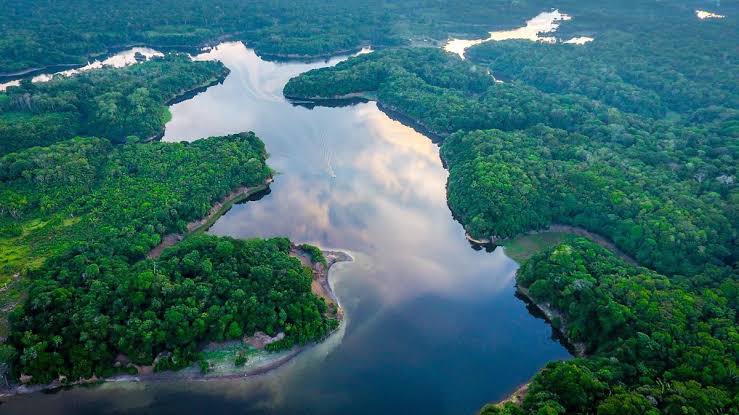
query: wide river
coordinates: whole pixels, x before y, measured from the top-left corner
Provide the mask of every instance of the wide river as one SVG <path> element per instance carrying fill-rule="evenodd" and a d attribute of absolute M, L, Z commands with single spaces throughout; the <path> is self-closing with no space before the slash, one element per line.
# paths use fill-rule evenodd
<path fill-rule="evenodd" d="M 446 202 L 446 172 L 441 163 L 438 147 L 425 136 L 387 117 L 373 102 L 341 107 L 305 107 L 293 105 L 282 97 L 282 89 L 288 79 L 310 69 L 335 64 L 342 58 L 313 63 L 277 63 L 264 61 L 241 43 L 225 43 L 197 58 L 220 60 L 232 70 L 225 82 L 171 108 L 173 117 L 166 127 L 165 141 L 180 141 L 252 130 L 266 143 L 270 166 L 278 172 L 270 193 L 260 199 L 235 206 L 213 226 L 210 233 L 241 238 L 285 235 L 296 241 L 349 250 L 356 262 L 337 264 L 330 277 L 347 316 L 345 327 L 325 342 L 302 353 L 286 365 L 267 374 L 242 380 L 112 383 L 57 392 L 14 397 L 0 407 L 2 414 L 192 413 L 375 414 L 390 413 L 471 414 L 487 402 L 501 399 L 527 380 L 549 360 L 568 358 L 568 351 L 553 339 L 550 326 L 530 314 L 525 304 L 514 296 L 514 276 L 518 265 L 499 248 L 490 253 L 473 249 L 465 238 L 462 226 L 454 220 Z"/>

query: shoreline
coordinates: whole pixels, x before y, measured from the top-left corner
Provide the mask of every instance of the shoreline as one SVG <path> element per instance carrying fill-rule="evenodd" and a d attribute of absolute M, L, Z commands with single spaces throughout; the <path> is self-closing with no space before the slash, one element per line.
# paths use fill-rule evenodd
<path fill-rule="evenodd" d="M 210 210 L 206 216 L 198 220 L 190 222 L 186 226 L 187 230 L 185 234 L 179 233 L 171 233 L 162 236 L 162 241 L 148 252 L 146 257 L 150 259 L 154 258 L 158 258 L 165 249 L 172 246 L 186 238 L 188 236 L 200 232 L 205 231 L 235 204 L 246 199 L 251 196 L 260 192 L 267 190 L 273 181 L 273 177 L 268 177 L 263 184 L 252 187 L 242 186 L 237 188 L 223 198 L 219 201 L 213 204 Z"/>
<path fill-rule="evenodd" d="M 375 102 L 379 110 L 393 120 L 399 122 L 404 125 L 427 137 L 435 144 L 440 145 L 449 134 L 435 131 L 421 122 L 405 114 L 394 107 L 382 103 L 376 96 L 377 91 L 363 91 L 340 95 L 336 95 L 329 97 L 316 96 L 310 97 L 283 94 L 283 97 L 295 105 L 332 106 L 341 106 L 373 101 Z M 446 166 L 442 159 L 445 169 Z"/>
<path fill-rule="evenodd" d="M 584 237 L 609 251 L 631 265 L 636 266 L 640 266 L 638 262 L 632 257 L 617 247 L 611 240 L 604 236 L 581 227 L 557 223 L 553 223 L 544 228 L 520 233 L 513 237 L 503 238 L 492 236 L 488 239 L 474 239 L 465 229 L 465 237 L 472 243 L 493 248 L 500 246 L 504 246 L 505 243 L 513 240 L 518 237 L 523 236 L 536 235 L 546 233 L 562 233 L 574 236 Z"/>
<path fill-rule="evenodd" d="M 166 106 L 170 106 L 190 99 L 202 92 L 213 86 L 218 85 L 223 83 L 231 72 L 225 65 L 225 70 L 219 75 L 217 77 L 205 82 L 202 84 L 189 89 L 178 92 L 174 97 L 167 100 L 164 104 Z"/>
<path fill-rule="evenodd" d="M 255 48 L 254 49 L 258 57 L 266 61 L 277 62 L 287 62 L 289 61 L 307 63 L 333 58 L 333 57 L 356 53 L 361 51 L 362 49 L 370 47 L 377 49 L 382 48 L 382 45 L 372 45 L 368 42 L 364 42 L 355 47 L 328 52 L 314 54 L 280 53 L 261 52 Z"/>
<path fill-rule="evenodd" d="M 188 367 L 175 371 L 169 371 L 133 374 L 120 374 L 102 378 L 94 377 L 64 384 L 56 380 L 51 383 L 43 385 L 16 385 L 9 388 L 0 388 L 0 398 L 10 398 L 17 395 L 24 395 L 33 393 L 63 390 L 86 385 L 100 385 L 106 383 L 135 382 L 202 381 L 211 381 L 244 379 L 266 374 L 283 366 L 308 349 L 321 343 L 337 332 L 345 322 L 343 311 L 330 283 L 330 271 L 333 265 L 342 262 L 353 262 L 354 258 L 347 251 L 337 250 L 321 250 L 327 261 L 325 268 L 322 263 L 311 263 L 310 267 L 314 275 L 314 280 L 318 282 L 335 301 L 336 307 L 336 314 L 339 324 L 321 340 L 280 352 L 266 352 L 261 349 L 255 349 L 260 351 L 264 360 L 256 365 L 231 372 L 219 373 L 202 373 L 195 362 Z M 291 248 L 291 254 L 302 261 L 300 254 L 307 254 L 294 244 Z M 315 295 L 320 295 L 312 290 Z M 243 338 L 241 342 L 245 343 Z"/>
<path fill-rule="evenodd" d="M 0 72 L 0 83 L 8 82 L 42 74 L 52 74 L 61 69 L 74 69 L 82 67 L 95 60 L 103 59 L 124 50 L 136 47 L 150 48 L 162 51 L 173 51 L 187 53 L 195 52 L 196 53 L 208 48 L 212 48 L 224 42 L 233 41 L 239 41 L 248 46 L 248 40 L 236 38 L 245 32 L 235 32 L 225 34 L 216 38 L 191 45 L 182 44 L 178 45 L 171 45 L 142 42 L 133 42 L 109 46 L 99 52 L 90 52 L 83 56 L 85 63 L 56 63 L 5 72 Z M 367 47 L 382 48 L 382 44 L 373 46 L 365 42 L 355 47 L 335 51 L 316 54 L 295 54 L 261 53 L 254 49 L 258 56 L 266 61 L 279 62 L 293 61 L 302 62 L 310 62 L 328 59 L 339 56 L 356 53 Z"/>
<path fill-rule="evenodd" d="M 554 337 L 575 357 L 583 357 L 587 355 L 587 348 L 584 343 L 574 341 L 567 336 L 567 327 L 568 323 L 566 318 L 562 312 L 554 309 L 549 305 L 538 302 L 532 297 L 528 289 L 516 282 L 516 296 L 525 302 L 529 306 L 535 310 L 534 316 L 542 318 L 548 323 L 554 333 Z M 554 319 L 560 321 L 557 328 L 553 323 Z"/>
<path fill-rule="evenodd" d="M 535 317 L 541 318 L 545 320 L 551 328 L 553 333 L 553 338 L 560 342 L 575 358 L 587 356 L 587 348 L 584 343 L 572 341 L 566 334 L 567 324 L 566 319 L 562 313 L 553 309 L 548 305 L 537 302 L 530 294 L 528 289 L 522 286 L 516 280 L 516 289 L 515 296 L 525 303 L 530 313 Z M 490 405 L 501 406 L 510 403 L 519 406 L 523 403 L 534 377 L 545 368 L 542 368 L 526 382 L 518 386 L 509 394 L 504 398 Z M 553 321 L 555 318 L 559 320 L 559 327 L 554 326 Z"/>
<path fill-rule="evenodd" d="M 164 102 L 163 107 L 168 110 L 170 106 L 186 101 L 193 98 L 213 86 L 219 85 L 223 84 L 230 73 L 230 69 L 225 68 L 225 70 L 217 77 L 192 88 L 178 92 L 175 96 Z M 143 140 L 144 143 L 161 140 L 164 136 L 166 132 L 165 130 L 166 124 L 165 122 L 161 127 L 159 132 Z"/>
<path fill-rule="evenodd" d="M 422 122 L 411 117 L 391 106 L 384 105 L 375 95 L 373 91 L 364 91 L 330 97 L 303 97 L 284 95 L 286 99 L 293 102 L 297 105 L 306 104 L 313 104 L 320 105 L 325 103 L 346 102 L 352 104 L 354 100 L 371 101 L 376 102 L 378 108 L 390 118 L 403 124 L 426 136 L 433 142 L 440 145 L 448 135 L 436 132 L 425 126 Z M 520 233 L 515 236 L 534 235 L 547 232 L 560 232 L 585 237 L 597 244 L 607 249 L 631 265 L 640 266 L 635 259 L 618 248 L 611 240 L 606 237 L 581 227 L 556 223 L 552 223 L 545 228 Z M 487 247 L 494 248 L 504 242 L 515 238 L 501 238 L 494 236 L 487 238 L 474 238 L 465 228 L 465 238 L 472 244 L 479 247 Z M 446 162 L 441 154 L 440 155 L 443 167 L 448 170 Z M 450 210 L 457 221 L 455 213 L 450 206 Z"/>
<path fill-rule="evenodd" d="M 110 46 L 99 52 L 91 52 L 82 57 L 87 61 L 83 63 L 65 63 L 51 64 L 8 72 L 0 72 L 0 82 L 7 82 L 25 78 L 29 76 L 59 72 L 54 69 L 74 69 L 85 66 L 92 61 L 106 58 L 124 50 L 137 47 L 147 48 L 170 51 L 177 51 L 187 53 L 200 51 L 204 48 L 210 48 L 228 40 L 234 36 L 240 34 L 239 31 L 221 36 L 213 40 L 202 42 L 196 45 L 161 45 L 143 42 L 134 42 Z"/>

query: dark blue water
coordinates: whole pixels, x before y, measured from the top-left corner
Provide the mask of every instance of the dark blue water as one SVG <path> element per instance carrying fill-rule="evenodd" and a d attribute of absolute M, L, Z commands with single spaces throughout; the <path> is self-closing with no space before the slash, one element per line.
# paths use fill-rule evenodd
<path fill-rule="evenodd" d="M 373 414 L 384 413 L 471 414 L 487 402 L 500 399 L 525 382 L 549 360 L 567 358 L 568 352 L 551 337 L 551 330 L 544 321 L 533 317 L 514 295 L 514 277 L 517 265 L 499 249 L 491 253 L 473 250 L 446 205 L 446 173 L 439 158 L 438 147 L 426 137 L 387 117 L 373 102 L 335 108 L 294 106 L 282 97 L 281 90 L 289 78 L 312 68 L 333 64 L 338 60 L 311 64 L 264 62 L 240 43 L 225 44 L 200 58 L 222 60 L 232 71 L 224 83 L 172 108 L 173 120 L 168 124 L 164 141 L 193 140 L 201 137 L 253 130 L 263 139 L 270 154 L 269 164 L 279 172 L 269 194 L 259 200 L 237 205 L 213 226 L 211 233 L 239 237 L 286 235 L 294 241 L 350 250 L 357 261 L 336 265 L 330 276 L 347 316 L 345 327 L 324 343 L 305 352 L 285 366 L 264 376 L 242 380 L 132 384 L 113 384 L 14 398 L 0 407 L 2 413 L 56 414 L 79 413 L 196 413 Z"/>

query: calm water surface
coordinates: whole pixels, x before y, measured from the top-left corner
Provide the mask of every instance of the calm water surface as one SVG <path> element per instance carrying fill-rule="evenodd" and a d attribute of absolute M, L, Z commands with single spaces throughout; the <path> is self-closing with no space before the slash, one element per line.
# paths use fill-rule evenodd
<path fill-rule="evenodd" d="M 555 9 L 547 12 L 543 12 L 527 21 L 525 26 L 510 30 L 505 30 L 489 32 L 489 37 L 481 39 L 474 39 L 470 40 L 462 39 L 449 39 L 444 46 L 444 50 L 457 54 L 461 59 L 465 59 L 465 53 L 470 47 L 491 41 L 520 40 L 527 40 L 548 43 L 556 43 L 561 40 L 563 43 L 581 45 L 594 40 L 592 37 L 582 36 L 572 38 L 568 40 L 563 40 L 553 36 L 541 36 L 544 34 L 550 34 L 554 32 L 559 28 L 560 22 L 571 20 L 570 16 Z"/>
<path fill-rule="evenodd" d="M 244 380 L 104 385 L 15 398 L 0 407 L 2 413 L 56 414 L 119 413 L 196 413 L 373 414 L 384 413 L 471 414 L 486 402 L 504 397 L 550 360 L 568 357 L 566 350 L 551 338 L 551 330 L 544 321 L 531 316 L 522 302 L 514 297 L 514 276 L 517 266 L 501 249 L 488 253 L 471 248 L 445 202 L 446 171 L 442 167 L 437 146 L 424 136 L 384 115 L 373 102 L 335 108 L 294 106 L 282 97 L 281 89 L 288 79 L 309 69 L 335 64 L 339 59 L 310 64 L 264 62 L 241 43 L 229 43 L 197 58 L 222 60 L 232 71 L 224 83 L 171 108 L 173 117 L 166 130 L 165 141 L 176 141 L 253 130 L 263 139 L 270 154 L 269 164 L 279 172 L 269 194 L 256 201 L 237 205 L 214 225 L 210 233 L 243 238 L 262 236 L 287 235 L 294 241 L 350 250 L 357 261 L 337 265 L 330 276 L 347 316 L 347 324 L 327 341 L 305 352 L 284 367 L 262 376 Z"/>

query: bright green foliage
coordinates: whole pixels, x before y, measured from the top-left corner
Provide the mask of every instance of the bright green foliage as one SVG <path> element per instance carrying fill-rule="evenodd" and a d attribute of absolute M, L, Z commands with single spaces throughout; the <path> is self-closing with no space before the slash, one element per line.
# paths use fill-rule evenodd
<path fill-rule="evenodd" d="M 507 403 L 503 405 L 489 404 L 485 406 L 480 410 L 479 415 L 524 415 L 523 410 L 519 406 L 512 403 Z"/>
<path fill-rule="evenodd" d="M 734 186 L 714 186 L 721 193 L 703 190 L 701 184 L 689 178 L 683 180 L 667 167 L 650 165 L 635 158 L 649 151 L 648 147 L 635 144 L 634 148 L 606 150 L 602 144 L 582 135 L 541 126 L 514 133 L 491 130 L 454 134 L 443 143 L 442 153 L 450 169 L 449 187 L 449 204 L 460 219 L 473 234 L 510 237 L 527 230 L 540 228 L 552 223 L 564 223 L 582 227 L 609 237 L 622 249 L 644 264 L 668 273 L 693 274 L 703 271 L 708 264 L 718 266 L 729 263 L 735 252 L 730 251 L 733 239 L 731 194 L 736 191 Z"/>
<path fill-rule="evenodd" d="M 312 263 L 320 263 L 327 267 L 327 261 L 320 248 L 312 245 L 306 244 L 298 245 L 300 249 L 308 254 Z"/>
<path fill-rule="evenodd" d="M 33 382 L 45 383 L 62 374 L 72 379 L 112 373 L 115 356 L 122 353 L 138 364 L 151 364 L 159 354 L 157 369 L 181 368 L 198 359 L 198 348 L 203 342 L 239 339 L 242 335 L 262 331 L 272 335 L 281 331 L 286 334 L 282 347 L 318 340 L 336 326 L 336 322 L 324 316 L 327 307 L 323 301 L 311 293 L 312 272 L 289 254 L 290 242 L 285 238 L 242 240 L 199 235 L 187 239 L 164 253 L 159 259 L 131 263 L 127 258 L 98 251 L 79 249 L 49 261 L 44 269 L 33 274 L 28 301 L 11 315 L 12 331 L 8 341 L 18 352 L 13 369 L 16 376 L 22 373 L 33 376 Z M 228 256 L 221 255 L 225 243 L 233 246 Z"/>
<path fill-rule="evenodd" d="M 586 344 L 592 357 L 550 364 L 534 378 L 523 406 L 527 413 L 536 413 L 543 405 L 558 404 L 569 414 L 597 413 L 602 414 L 656 414 L 658 408 L 663 413 L 721 413 L 731 407 L 736 391 L 736 351 L 739 347 L 736 313 L 737 278 L 728 278 L 721 286 L 693 292 L 657 273 L 627 264 L 605 249 L 587 240 L 580 238 L 554 247 L 535 256 L 520 269 L 518 275 L 518 283 L 527 288 L 536 302 L 550 305 L 564 313 L 567 338 Z M 646 397 L 656 401 L 654 406 Z"/>
<path fill-rule="evenodd" d="M 271 173 L 265 162 L 266 154 L 263 143 L 252 133 L 205 139 L 192 143 L 168 143 L 130 144 L 114 147 L 106 140 L 94 138 L 78 138 L 47 147 L 37 147 L 0 157 L 0 229 L 7 229 L 0 238 L 8 238 L 17 246 L 29 247 L 30 252 L 18 263 L 1 265 L 15 272 L 34 259 L 63 253 L 68 249 L 83 242 L 132 259 L 139 259 L 160 242 L 163 234 L 186 231 L 187 223 L 206 216 L 213 204 L 239 186 L 254 186 L 262 184 Z M 19 225 L 22 229 L 22 236 L 17 231 Z"/>
<path fill-rule="evenodd" d="M 210 84 L 224 77 L 228 71 L 219 61 L 193 62 L 185 55 L 171 54 L 163 58 L 156 58 L 140 64 L 124 68 L 113 68 L 90 71 L 70 77 L 59 77 L 49 82 L 41 83 L 22 82 L 19 87 L 11 87 L 0 95 L 0 155 L 30 147 L 46 145 L 79 135 L 84 135 L 105 137 L 116 143 L 124 142 L 128 136 L 136 136 L 142 139 L 154 137 L 162 132 L 167 112 L 165 103 L 187 91 Z"/>

